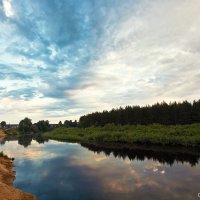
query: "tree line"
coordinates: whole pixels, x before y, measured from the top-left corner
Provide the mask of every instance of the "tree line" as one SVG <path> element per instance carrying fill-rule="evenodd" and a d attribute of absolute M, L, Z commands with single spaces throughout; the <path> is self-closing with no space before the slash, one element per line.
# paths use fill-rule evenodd
<path fill-rule="evenodd" d="M 48 131 L 56 127 L 65 127 L 69 128 L 76 127 L 102 126 L 111 123 L 117 125 L 135 125 L 137 124 L 146 125 L 155 123 L 167 125 L 184 124 L 200 123 L 200 100 L 191 102 L 186 101 L 180 102 L 174 102 L 167 104 L 166 102 L 158 103 L 151 105 L 147 105 L 142 107 L 138 106 L 127 106 L 124 108 L 121 107 L 116 109 L 113 109 L 109 111 L 97 112 L 85 115 L 80 117 L 79 122 L 70 120 L 65 120 L 63 124 L 61 120 L 58 124 L 50 124 L 48 120 L 42 120 L 37 122 L 33 124 L 31 119 L 27 118 L 27 117 L 20 121 L 18 126 L 18 130 L 22 133 L 28 133 L 33 132 L 35 133 Z M 6 122 L 2 121 L 0 124 L 2 129 L 6 127 Z"/>
<path fill-rule="evenodd" d="M 76 119 L 75 121 L 69 120 L 65 120 L 63 124 L 60 120 L 58 124 L 50 124 L 48 120 L 41 120 L 36 123 L 32 123 L 32 120 L 30 118 L 26 117 L 20 121 L 18 126 L 16 125 L 17 128 L 19 132 L 23 134 L 24 133 L 32 133 L 45 132 L 51 130 L 52 128 L 61 127 L 71 128 L 74 127 L 78 127 L 78 123 Z M 2 121 L 1 123 L 0 121 L 0 128 L 6 129 L 12 128 L 12 126 L 6 124 L 6 121 Z"/>
<path fill-rule="evenodd" d="M 19 129 L 20 133 L 29 133 L 34 132 L 32 133 L 45 132 L 51 130 L 52 128 L 59 127 L 69 127 L 67 128 L 73 127 L 77 127 L 78 124 L 76 120 L 74 122 L 71 120 L 65 120 L 63 124 L 61 121 L 57 124 L 50 124 L 48 120 L 43 120 L 39 121 L 36 123 L 32 124 L 32 120 L 26 117 L 27 118 L 25 118 L 19 122 L 18 131 Z"/>
<path fill-rule="evenodd" d="M 142 107 L 138 106 L 127 106 L 124 108 L 121 107 L 117 109 L 113 109 L 110 111 L 97 112 L 85 115 L 80 117 L 79 124 L 81 127 L 98 126 L 104 126 L 105 124 L 112 123 L 116 125 L 125 125 L 127 124 L 134 125 L 138 124 L 145 125 L 156 123 L 167 125 L 184 124 L 200 123 L 200 100 L 191 102 L 186 101 L 180 102 L 165 103 L 167 102 L 157 103 L 153 105 L 147 105 Z"/>

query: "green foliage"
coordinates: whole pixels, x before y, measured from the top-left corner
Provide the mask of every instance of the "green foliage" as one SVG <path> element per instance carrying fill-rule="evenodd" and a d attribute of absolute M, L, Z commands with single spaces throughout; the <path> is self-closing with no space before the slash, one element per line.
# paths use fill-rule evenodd
<path fill-rule="evenodd" d="M 33 132 L 37 132 L 37 130 L 38 128 L 38 131 L 43 132 L 48 131 L 50 129 L 50 125 L 48 120 L 44 121 L 46 120 L 43 120 L 39 121 L 35 124 L 36 128 L 35 126 L 35 131 Z"/>
<path fill-rule="evenodd" d="M 19 133 L 19 131 L 15 128 L 11 128 L 7 129 L 4 131 L 6 135 L 18 135 Z"/>
<path fill-rule="evenodd" d="M 157 124 L 147 125 L 125 125 L 125 126 L 110 124 L 108 124 L 103 127 L 76 128 L 63 128 L 65 127 L 58 128 L 44 134 L 44 136 L 51 139 L 66 140 L 72 140 L 78 142 L 99 142 L 122 143 L 128 143 L 130 144 L 135 143 L 148 144 L 171 145 L 194 146 L 200 146 L 200 124 L 184 125 L 173 125 L 169 126 Z"/>
<path fill-rule="evenodd" d="M 169 104 L 165 102 L 155 104 L 151 106 L 148 105 L 143 107 L 137 106 L 127 106 L 124 108 L 113 109 L 110 111 L 97 112 L 80 117 L 79 123 L 81 127 L 99 126 L 103 126 L 111 123 L 117 125 L 135 125 L 139 124 L 146 125 L 157 123 L 165 125 L 188 124 L 196 123 L 200 123 L 200 100 L 192 103 L 185 101 L 181 103 L 174 102 Z"/>
<path fill-rule="evenodd" d="M 63 126 L 62 121 L 59 121 L 58 125 L 60 126 L 58 127 L 62 127 Z"/>
<path fill-rule="evenodd" d="M 78 125 L 77 121 L 75 119 L 74 123 L 72 120 L 65 120 L 64 123 L 64 127 L 69 127 L 67 128 L 73 127 L 77 127 Z"/>
<path fill-rule="evenodd" d="M 2 128 L 5 128 L 6 127 L 6 123 L 7 122 L 3 121 L 0 123 Z"/>
<path fill-rule="evenodd" d="M 26 117 L 25 119 L 24 117 L 24 119 L 20 121 L 19 126 L 18 128 L 21 133 L 27 133 L 31 132 L 32 128 L 32 124 L 31 119 L 30 119 Z"/>

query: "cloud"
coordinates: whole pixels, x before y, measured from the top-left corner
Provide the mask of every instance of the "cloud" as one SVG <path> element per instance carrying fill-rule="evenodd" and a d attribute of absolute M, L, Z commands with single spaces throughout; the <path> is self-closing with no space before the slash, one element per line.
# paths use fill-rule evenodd
<path fill-rule="evenodd" d="M 5 14 L 7 17 L 12 17 L 14 14 L 11 4 L 11 1 L 9 0 L 3 0 L 3 6 Z"/>
<path fill-rule="evenodd" d="M 97 1 L 89 0 L 83 1 L 79 0 L 59 1 L 19 0 L 3 0 L 0 6 L 0 41 L 1 45 L 0 54 L 0 71 L 1 85 L 0 97 L 12 100 L 16 99 L 28 101 L 27 106 L 35 103 L 35 99 L 48 102 L 44 107 L 40 106 L 40 111 L 36 110 L 29 116 L 36 118 L 38 112 L 43 112 L 44 118 L 48 118 L 50 113 L 53 121 L 67 117 L 77 118 L 81 115 L 97 110 L 110 109 L 114 107 L 137 104 L 141 105 L 153 103 L 157 101 L 189 100 L 198 99 L 199 88 L 200 40 L 200 15 L 198 10 L 199 0 L 183 1 L 176 0 L 164 1 L 159 0 L 151 1 L 131 1 L 109 0 Z M 48 109 L 48 114 L 44 114 Z M 70 113 L 73 109 L 74 114 Z"/>
<path fill-rule="evenodd" d="M 200 17 L 196 5 L 200 3 L 196 1 L 189 2 L 184 0 L 181 4 L 179 1 L 155 1 L 153 2 L 141 5 L 142 9 L 138 8 L 137 13 L 127 12 L 125 17 L 119 21 L 113 23 L 108 27 L 115 26 L 114 32 L 110 33 L 110 37 L 104 39 L 104 53 L 101 58 L 95 61 L 89 69 L 91 76 L 83 79 L 80 85 L 90 85 L 90 87 L 69 91 L 72 98 L 84 107 L 89 103 L 93 107 L 92 111 L 106 109 L 110 109 L 114 106 L 118 106 L 128 104 L 146 104 L 164 100 L 168 101 L 175 100 L 183 100 L 185 99 L 192 100 L 199 97 L 196 95 L 199 91 L 198 85 L 200 84 L 199 73 L 200 73 L 199 52 L 196 46 L 199 42 L 200 32 L 198 28 L 200 24 Z"/>

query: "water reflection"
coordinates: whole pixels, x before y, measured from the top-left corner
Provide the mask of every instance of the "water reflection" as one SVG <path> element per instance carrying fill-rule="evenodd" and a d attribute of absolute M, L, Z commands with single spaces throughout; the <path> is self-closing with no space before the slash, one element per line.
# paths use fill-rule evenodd
<path fill-rule="evenodd" d="M 186 148 L 182 147 L 177 148 L 171 147 L 150 146 L 132 145 L 133 146 L 124 145 L 118 146 L 120 145 L 110 144 L 105 145 L 99 144 L 91 144 L 83 143 L 82 146 L 85 147 L 94 152 L 99 153 L 103 152 L 106 156 L 110 156 L 112 154 L 116 159 L 116 157 L 124 159 L 129 158 L 127 159 L 134 160 L 139 160 L 143 161 L 146 159 L 152 159 L 159 162 L 163 164 L 169 164 L 171 167 L 175 162 L 179 162 L 183 163 L 186 162 L 190 163 L 191 166 L 195 166 L 199 163 L 200 153 L 200 149 L 194 148 Z"/>
<path fill-rule="evenodd" d="M 30 144 L 31 146 L 31 143 L 34 139 L 37 143 L 42 144 L 40 143 L 45 144 L 43 143 L 48 142 L 48 139 L 47 139 L 43 137 L 42 136 L 42 135 L 38 133 L 39 134 L 34 133 L 36 134 L 27 134 L 19 136 L 8 136 L 1 141 L 0 144 L 4 145 L 2 144 L 4 144 L 8 141 L 18 141 L 18 144 L 24 146 L 25 148 L 29 146 Z"/>
<path fill-rule="evenodd" d="M 192 168 L 189 161 L 183 163 L 175 161 L 172 167 L 165 161 L 166 157 L 162 160 L 160 155 L 154 155 L 144 151 L 143 156 L 141 151 L 135 151 L 135 154 L 121 150 L 105 149 L 101 147 L 82 144 L 85 148 L 78 144 L 74 144 L 54 141 L 50 140 L 44 143 L 39 143 L 33 138 L 31 145 L 27 146 L 28 142 L 23 143 L 23 147 L 18 141 L 7 141 L 4 145 L 0 146 L 0 150 L 4 150 L 9 155 L 15 158 L 17 177 L 15 181 L 15 186 L 28 192 L 35 194 L 39 200 L 55 200 L 95 199 L 99 200 L 114 199 L 114 200 L 129 199 L 195 199 L 199 190 L 200 175 L 199 171 L 200 167 L 197 162 Z"/>
<path fill-rule="evenodd" d="M 112 144 L 101 144 L 95 143 L 91 144 L 87 143 L 82 143 L 81 145 L 89 150 L 99 154 L 99 153 L 103 152 L 106 156 L 110 156 L 112 154 L 115 158 L 117 157 L 123 159 L 123 160 L 127 158 L 130 160 L 138 160 L 143 161 L 146 159 L 152 159 L 159 162 L 163 164 L 167 164 L 171 166 L 176 162 L 185 163 L 183 162 L 188 163 L 192 166 L 196 166 L 199 162 L 200 156 L 200 149 L 198 148 L 193 148 L 177 147 L 179 148 L 171 147 L 149 146 L 135 145 L 131 145 L 131 146 L 124 144 L 120 145 Z M 39 144 L 43 144 L 49 140 L 45 138 L 40 134 L 26 134 L 28 135 L 23 135 L 19 137 L 8 137 L 4 139 L 6 140 L 1 141 L 1 144 L 5 144 L 6 141 L 15 141 L 17 140 L 19 145 L 21 145 L 26 148 L 30 145 L 33 140 L 37 142 Z"/>
<path fill-rule="evenodd" d="M 34 134 L 32 135 L 24 135 L 20 137 L 19 136 L 18 142 L 19 144 L 24 146 L 25 147 L 29 147 L 27 146 L 31 145 L 32 140 L 34 140 L 40 144 L 42 143 L 43 144 L 46 142 L 48 142 L 48 139 L 43 138 L 41 134 Z"/>

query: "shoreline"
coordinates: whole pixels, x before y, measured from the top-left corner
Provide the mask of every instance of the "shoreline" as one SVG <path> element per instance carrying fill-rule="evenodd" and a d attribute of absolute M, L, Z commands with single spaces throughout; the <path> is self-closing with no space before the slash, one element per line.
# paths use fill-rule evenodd
<path fill-rule="evenodd" d="M 74 128 L 70 128 L 62 127 L 56 128 L 48 132 L 42 134 L 45 138 L 52 139 L 61 140 L 65 140 L 83 143 L 106 143 L 125 144 L 134 145 L 138 144 L 147 145 L 156 145 L 173 147 L 200 147 L 200 124 L 180 125 L 169 125 L 169 126 L 157 124 L 147 125 L 117 125 L 109 124 L 103 127 Z"/>
<path fill-rule="evenodd" d="M 6 135 L 3 130 L 3 129 L 0 128 L 0 141 L 3 140 L 3 139 Z"/>
<path fill-rule="evenodd" d="M 0 156 L 0 199 L 5 200 L 14 200 L 12 199 L 19 200 L 36 200 L 36 197 L 28 193 L 22 191 L 18 189 L 13 186 L 13 180 L 14 182 L 16 175 L 14 171 L 13 173 L 13 167 L 15 167 L 15 166 L 11 159 L 6 156 Z"/>

